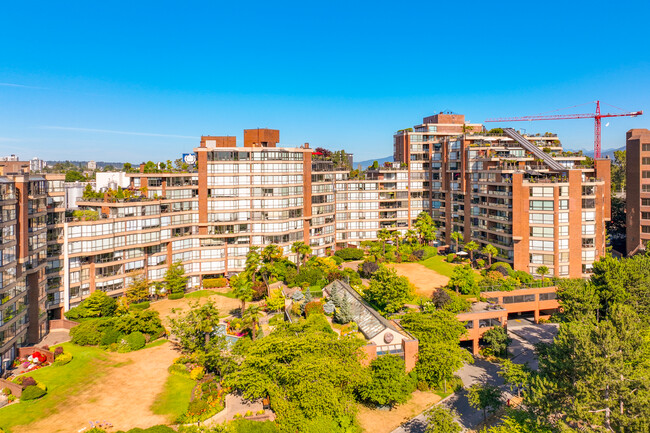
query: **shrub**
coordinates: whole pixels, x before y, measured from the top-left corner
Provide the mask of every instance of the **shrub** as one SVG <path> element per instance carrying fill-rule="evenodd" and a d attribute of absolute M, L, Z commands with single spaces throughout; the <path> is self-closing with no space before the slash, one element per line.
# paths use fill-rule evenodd
<path fill-rule="evenodd" d="M 202 284 L 204 288 L 219 288 L 226 287 L 228 283 L 227 279 L 222 277 L 218 278 L 203 279 Z"/>
<path fill-rule="evenodd" d="M 308 317 L 312 314 L 316 313 L 317 314 L 324 314 L 323 304 L 321 302 L 317 301 L 312 301 L 314 302 L 310 302 L 305 305 L 305 316 Z"/>
<path fill-rule="evenodd" d="M 379 265 L 375 262 L 364 262 L 361 266 L 359 271 L 362 277 L 366 278 L 370 278 L 374 275 L 373 274 L 379 270 Z"/>
<path fill-rule="evenodd" d="M 129 334 L 124 338 L 124 340 L 128 346 L 131 351 L 142 349 L 146 345 L 146 341 L 144 336 L 141 332 L 137 331 Z"/>
<path fill-rule="evenodd" d="M 47 391 L 47 387 L 44 383 L 40 382 L 36 384 L 36 386 L 46 392 Z"/>
<path fill-rule="evenodd" d="M 486 263 L 484 259 L 479 259 L 477 260 L 476 261 L 476 266 L 480 269 L 484 268 Z"/>
<path fill-rule="evenodd" d="M 22 381 L 21 384 L 25 388 L 29 386 L 36 386 L 37 382 L 36 381 L 33 377 L 25 376 Z"/>
<path fill-rule="evenodd" d="M 53 366 L 60 366 L 64 365 L 68 363 L 72 360 L 73 356 L 71 353 L 63 353 L 58 356 L 55 359 Z"/>
<path fill-rule="evenodd" d="M 100 290 L 94 292 L 78 306 L 71 309 L 65 313 L 65 317 L 70 320 L 78 320 L 87 318 L 108 317 L 113 315 L 117 306 L 116 300 L 110 297 Z"/>
<path fill-rule="evenodd" d="M 333 259 L 337 266 L 340 266 L 344 261 L 345 260 L 336 255 L 331 257 Z"/>
<path fill-rule="evenodd" d="M 26 400 L 24 401 L 38 399 L 46 394 L 46 391 L 36 386 L 27 386 L 23 391 L 21 396 L 21 400 Z"/>
<path fill-rule="evenodd" d="M 180 293 L 173 293 L 168 296 L 168 299 L 173 300 L 175 300 L 180 299 L 184 297 L 184 293 L 182 292 L 178 292 Z"/>
<path fill-rule="evenodd" d="M 115 329 L 122 334 L 126 335 L 137 331 L 151 336 L 157 339 L 164 331 L 158 312 L 151 310 L 143 310 L 141 311 L 132 311 L 115 319 L 114 324 Z"/>
<path fill-rule="evenodd" d="M 363 259 L 364 255 L 365 255 L 363 249 L 353 248 L 344 248 L 335 252 L 335 256 L 339 257 L 344 260 L 347 261 L 355 260 L 359 260 Z"/>
<path fill-rule="evenodd" d="M 457 254 L 451 253 L 447 255 L 446 260 L 447 262 L 452 263 L 455 259 Z"/>
<path fill-rule="evenodd" d="M 190 375 L 190 379 L 195 380 L 199 380 L 203 378 L 204 377 L 205 371 L 203 367 L 199 366 L 191 370 Z"/>
<path fill-rule="evenodd" d="M 414 256 L 418 261 L 423 259 L 425 255 L 425 251 L 423 249 L 419 249 L 412 252 L 412 256 Z"/>
<path fill-rule="evenodd" d="M 62 346 L 57 346 L 54 351 L 55 357 L 60 355 L 63 354 L 64 351 Z"/>
<path fill-rule="evenodd" d="M 266 296 L 267 292 L 267 288 L 265 283 L 262 281 L 256 281 L 253 285 L 252 287 L 253 291 L 253 298 L 252 296 L 253 301 L 257 301 L 262 299 Z"/>
<path fill-rule="evenodd" d="M 10 389 L 9 388 L 5 388 L 2 390 L 2 394 L 6 396 L 10 395 L 12 394 Z"/>
<path fill-rule="evenodd" d="M 247 417 L 253 416 L 253 414 L 251 410 L 248 410 L 245 414 L 244 416 Z"/>
<path fill-rule="evenodd" d="M 174 374 L 185 377 L 189 377 L 189 374 L 185 365 L 176 363 L 171 365 L 168 369 L 169 373 Z"/>
<path fill-rule="evenodd" d="M 106 328 L 102 334 L 101 339 L 99 344 L 102 346 L 108 346 L 118 341 L 120 336 L 120 332 L 115 329 L 111 327 L 110 328 Z"/>
<path fill-rule="evenodd" d="M 144 310 L 149 308 L 150 306 L 150 302 L 147 301 L 139 303 L 133 304 L 132 303 L 129 307 L 130 310 Z"/>
<path fill-rule="evenodd" d="M 84 346 L 91 345 L 100 345 L 102 335 L 105 328 L 112 326 L 112 319 L 90 319 L 82 322 L 70 330 L 71 340 L 73 343 Z"/>

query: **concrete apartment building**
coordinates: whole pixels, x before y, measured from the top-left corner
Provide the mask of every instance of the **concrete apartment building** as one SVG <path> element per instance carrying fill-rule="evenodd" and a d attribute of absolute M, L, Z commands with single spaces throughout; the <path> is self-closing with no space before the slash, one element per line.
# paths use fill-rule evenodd
<path fill-rule="evenodd" d="M 650 239 L 650 129 L 632 129 L 627 132 L 626 137 L 626 248 L 627 254 L 632 254 L 645 247 Z"/>
<path fill-rule="evenodd" d="M 47 320 L 45 278 L 46 256 L 46 191 L 47 187 L 45 179 L 38 175 L 32 175 L 29 170 L 30 162 L 6 161 L 0 163 L 0 276 L 1 280 L 0 297 L 0 371 L 4 370 L 17 353 L 17 348 L 31 341 L 39 341 L 47 332 Z"/>

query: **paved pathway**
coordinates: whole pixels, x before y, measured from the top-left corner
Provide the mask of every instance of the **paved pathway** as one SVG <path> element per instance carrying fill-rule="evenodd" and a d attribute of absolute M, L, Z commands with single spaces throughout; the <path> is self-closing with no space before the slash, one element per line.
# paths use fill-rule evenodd
<path fill-rule="evenodd" d="M 53 346 L 65 342 L 70 341 L 71 338 L 69 334 L 69 330 L 65 329 L 56 329 L 58 330 L 53 330 L 48 333 L 41 341 L 38 345 L 40 347 L 49 346 Z"/>
<path fill-rule="evenodd" d="M 531 368 L 537 368 L 537 362 L 534 352 L 534 344 L 543 341 L 551 342 L 557 331 L 557 325 L 553 324 L 536 325 L 525 322 L 509 328 L 509 334 L 513 341 L 510 348 L 512 362 L 521 364 L 528 363 Z M 476 357 L 474 364 L 467 365 L 456 373 L 462 379 L 465 389 L 478 381 L 501 387 L 505 400 L 513 396 L 501 377 L 498 375 L 499 367 L 495 364 Z M 444 400 L 443 404 L 452 409 L 458 414 L 458 421 L 464 429 L 474 429 L 483 419 L 483 413 L 470 406 L 467 397 L 467 391 L 463 389 Z M 425 417 L 421 414 L 396 429 L 391 433 L 424 433 L 426 426 Z"/>

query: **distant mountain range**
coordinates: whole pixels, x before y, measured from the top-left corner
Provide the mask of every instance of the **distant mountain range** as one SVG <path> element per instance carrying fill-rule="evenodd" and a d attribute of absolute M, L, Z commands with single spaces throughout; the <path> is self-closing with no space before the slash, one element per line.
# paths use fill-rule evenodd
<path fill-rule="evenodd" d="M 617 151 L 625 150 L 626 148 L 625 146 L 621 146 L 621 147 L 613 149 L 601 150 L 601 156 L 604 158 L 609 156 L 609 158 L 613 160 L 614 158 L 614 152 Z M 582 150 L 586 156 L 592 157 L 594 156 L 594 152 L 593 150 L 587 151 Z"/>
<path fill-rule="evenodd" d="M 116 169 L 121 169 L 124 163 L 122 162 L 114 162 L 96 161 L 96 165 L 98 168 L 102 168 L 108 165 L 112 166 Z M 86 166 L 89 161 L 46 161 L 48 166 L 52 166 L 58 163 L 63 163 L 68 162 L 78 166 Z"/>
<path fill-rule="evenodd" d="M 356 169 L 361 165 L 362 170 L 366 169 L 376 161 L 381 165 L 383 165 L 385 161 L 386 162 L 392 162 L 394 161 L 393 156 L 390 156 L 382 158 L 365 160 L 366 161 L 354 161 L 353 168 Z"/>

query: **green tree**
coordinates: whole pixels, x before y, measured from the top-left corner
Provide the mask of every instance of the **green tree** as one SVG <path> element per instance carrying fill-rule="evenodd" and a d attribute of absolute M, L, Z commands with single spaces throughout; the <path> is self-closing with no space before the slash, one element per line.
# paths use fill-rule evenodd
<path fill-rule="evenodd" d="M 484 415 L 484 422 L 487 421 L 487 413 L 488 411 L 492 412 L 498 409 L 502 404 L 502 400 L 501 391 L 497 387 L 487 384 L 473 384 L 468 391 L 468 400 L 471 406 L 478 410 L 482 410 Z"/>
<path fill-rule="evenodd" d="M 541 279 L 544 280 L 544 277 L 549 274 L 550 271 L 548 267 L 544 265 L 540 266 L 539 266 L 536 271 L 537 274 L 540 275 Z"/>
<path fill-rule="evenodd" d="M 126 162 L 128 163 L 124 163 L 122 168 L 123 168 L 124 171 L 128 173 L 132 171 L 133 170 L 132 165 L 133 164 Z"/>
<path fill-rule="evenodd" d="M 178 338 L 181 349 L 187 352 L 206 351 L 211 340 L 214 336 L 219 324 L 219 312 L 217 307 L 211 300 L 202 305 L 198 303 L 191 303 L 189 311 L 179 318 L 170 318 L 172 334 Z"/>
<path fill-rule="evenodd" d="M 397 249 L 399 249 L 399 245 L 401 238 L 401 232 L 397 230 L 395 230 L 391 232 L 391 238 L 395 243 Z"/>
<path fill-rule="evenodd" d="M 243 315 L 245 310 L 246 302 L 251 302 L 253 297 L 254 291 L 252 282 L 246 272 L 242 272 L 230 278 L 230 286 L 232 287 L 234 296 L 241 301 L 240 313 Z"/>
<path fill-rule="evenodd" d="M 406 373 L 404 359 L 395 355 L 384 355 L 373 360 L 370 365 L 370 371 L 371 379 L 369 383 L 360 389 L 359 393 L 362 399 L 372 404 L 379 406 L 394 406 L 406 402 L 414 388 L 413 380 Z"/>
<path fill-rule="evenodd" d="M 561 314 L 565 321 L 582 321 L 587 320 L 591 322 L 595 322 L 600 305 L 599 299 L 594 286 L 591 282 L 587 282 L 581 279 L 563 279 L 558 283 L 557 296 L 562 312 Z"/>
<path fill-rule="evenodd" d="M 256 305 L 250 305 L 244 312 L 242 316 L 245 321 L 251 330 L 251 334 L 252 340 L 255 340 L 257 335 L 257 328 L 259 324 L 259 321 L 262 316 L 262 312 L 260 307 Z"/>
<path fill-rule="evenodd" d="M 520 397 L 521 391 L 529 381 L 532 373 L 527 364 L 522 365 L 513 363 L 510 359 L 506 359 L 501 363 L 500 368 L 499 375 L 503 377 L 506 383 L 510 385 L 511 390 L 517 389 L 517 396 Z"/>
<path fill-rule="evenodd" d="M 490 329 L 483 334 L 482 339 L 487 343 L 489 347 L 492 351 L 495 356 L 500 356 L 505 357 L 507 354 L 507 349 L 509 344 L 511 340 L 508 336 L 505 328 L 501 326 L 497 326 Z"/>
<path fill-rule="evenodd" d="M 377 234 L 378 239 L 382 242 L 383 252 L 384 257 L 386 254 L 386 241 L 390 239 L 391 237 L 391 232 L 384 228 L 382 230 L 381 228 Z"/>
<path fill-rule="evenodd" d="M 614 159 L 611 165 L 611 188 L 612 192 L 620 192 L 625 191 L 626 183 L 626 150 L 619 150 L 614 152 Z"/>
<path fill-rule="evenodd" d="M 418 216 L 414 224 L 415 228 L 416 228 L 422 242 L 427 244 L 425 245 L 430 245 L 436 238 L 435 232 L 436 228 L 435 224 L 431 216 L 428 212 L 422 211 Z"/>
<path fill-rule="evenodd" d="M 441 310 L 433 310 L 420 313 L 410 312 L 403 317 L 400 323 L 409 333 L 417 338 L 419 342 L 419 352 L 416 367 L 418 379 L 431 385 L 439 385 L 444 384 L 446 390 L 446 381 L 453 379 L 453 373 L 467 363 L 474 362 L 471 354 L 466 350 L 460 347 L 460 337 L 467 332 L 463 324 L 455 318 L 455 314 Z"/>
<path fill-rule="evenodd" d="M 114 315 L 117 305 L 116 299 L 110 297 L 104 292 L 100 290 L 96 290 L 78 306 L 71 309 L 65 313 L 66 318 L 73 320 L 88 318 L 109 317 Z"/>
<path fill-rule="evenodd" d="M 487 244 L 483 247 L 482 252 L 483 254 L 488 256 L 488 266 L 489 268 L 492 264 L 492 259 L 497 253 L 498 255 L 498 250 L 494 246 L 490 244 Z"/>
<path fill-rule="evenodd" d="M 285 303 L 285 299 L 282 293 L 282 289 L 274 289 L 271 293 L 266 299 L 266 303 L 268 311 L 280 311 L 284 309 Z"/>
<path fill-rule="evenodd" d="M 455 251 L 458 252 L 459 250 L 459 242 L 462 242 L 463 240 L 463 234 L 460 232 L 456 231 L 451 234 L 451 239 L 454 240 L 454 241 L 456 245 Z"/>
<path fill-rule="evenodd" d="M 427 427 L 424 433 L 461 433 L 462 429 L 460 425 L 455 421 L 456 413 L 443 405 L 435 405 L 424 413 L 426 420 Z"/>
<path fill-rule="evenodd" d="M 132 280 L 129 284 L 126 289 L 126 297 L 129 304 L 148 300 L 150 295 L 150 289 L 151 285 L 150 281 L 146 278 L 146 274 L 143 272 L 133 272 L 127 276 Z"/>
<path fill-rule="evenodd" d="M 472 241 L 471 241 L 466 244 L 465 243 L 464 249 L 470 253 L 470 260 L 473 264 L 474 259 L 473 257 L 474 251 L 478 250 L 479 246 L 476 242 Z"/>
<path fill-rule="evenodd" d="M 253 283 L 255 283 L 257 274 L 262 266 L 262 258 L 260 252 L 259 246 L 251 246 L 246 256 L 245 270 L 251 277 Z"/>
<path fill-rule="evenodd" d="M 185 275 L 185 270 L 183 266 L 181 261 L 177 261 L 169 266 L 165 273 L 164 280 L 166 289 L 168 293 L 174 293 L 172 294 L 182 293 L 186 290 L 187 286 L 187 278 Z"/>
<path fill-rule="evenodd" d="M 341 338 L 333 332 L 323 315 L 316 314 L 295 324 L 280 323 L 270 334 L 247 345 L 236 346 L 238 365 L 224 380 L 225 385 L 241 392 L 245 398 L 254 399 L 270 396 L 271 407 L 277 416 L 277 422 L 281 432 L 309 433 L 314 432 L 313 419 L 328 426 L 328 432 L 341 433 L 352 431 L 355 424 L 356 410 L 355 393 L 369 381 L 369 371 L 360 364 L 362 355 L 361 348 L 366 342 L 355 338 Z"/>
<path fill-rule="evenodd" d="M 405 240 L 409 245 L 414 246 L 418 243 L 418 232 L 412 229 L 408 229 L 405 235 Z"/>
<path fill-rule="evenodd" d="M 368 301 L 376 305 L 379 310 L 385 313 L 393 313 L 399 311 L 414 295 L 413 289 L 406 277 L 398 276 L 395 270 L 382 266 L 374 273 L 370 281 L 369 287 L 364 291 L 364 295 Z"/>
<path fill-rule="evenodd" d="M 469 265 L 455 266 L 447 286 L 450 290 L 454 290 L 458 293 L 467 294 L 476 294 L 478 291 L 478 286 L 475 273 Z"/>
<path fill-rule="evenodd" d="M 291 248 L 293 253 L 297 254 L 297 266 L 299 271 L 301 262 L 303 264 L 307 257 L 311 254 L 312 250 L 310 246 L 305 243 L 301 241 L 298 241 L 293 243 Z"/>
<path fill-rule="evenodd" d="M 86 181 L 86 177 L 81 172 L 74 170 L 70 170 L 66 172 L 65 177 L 65 182 L 84 182 Z"/>

